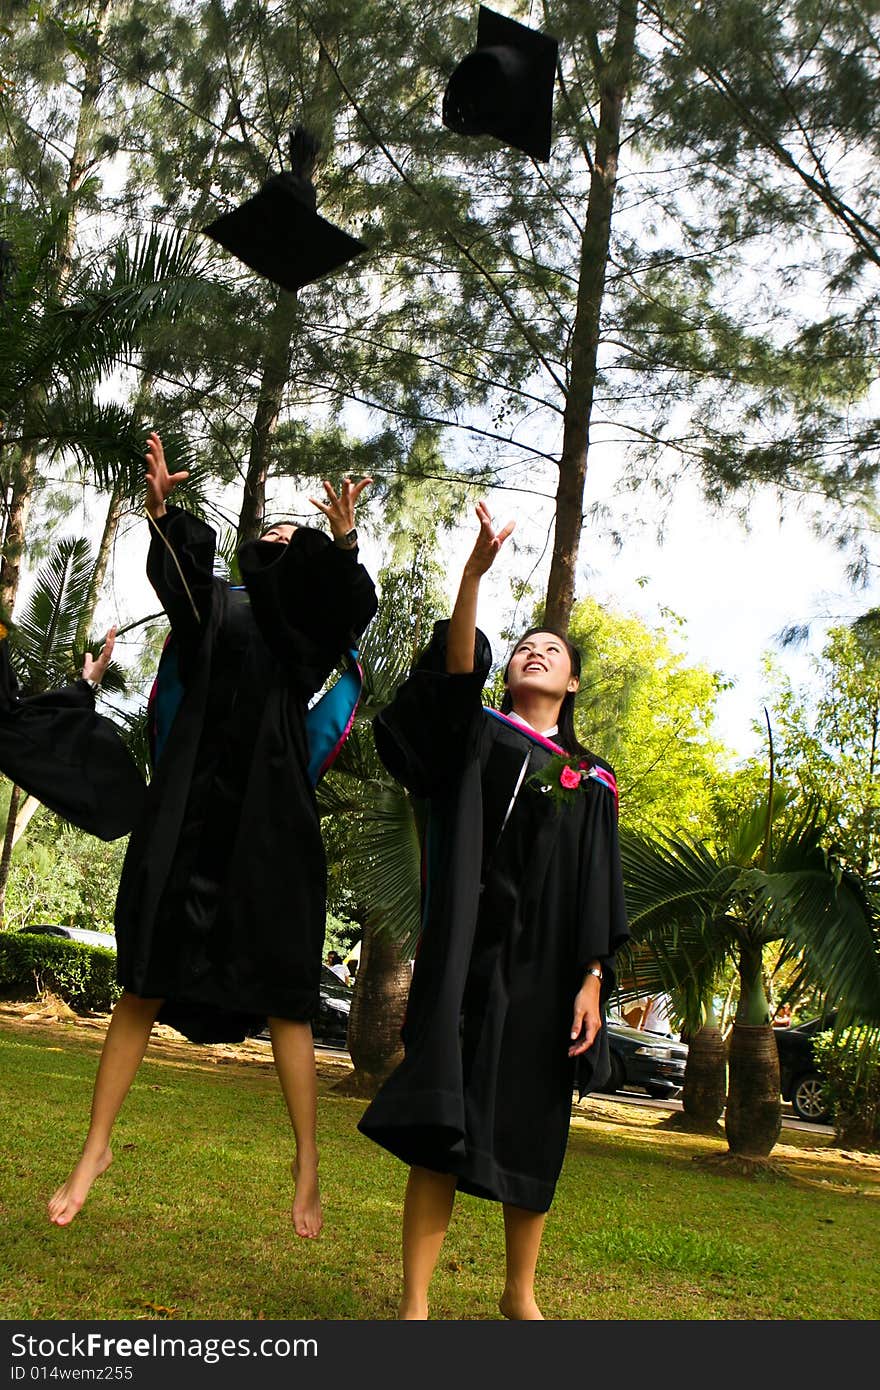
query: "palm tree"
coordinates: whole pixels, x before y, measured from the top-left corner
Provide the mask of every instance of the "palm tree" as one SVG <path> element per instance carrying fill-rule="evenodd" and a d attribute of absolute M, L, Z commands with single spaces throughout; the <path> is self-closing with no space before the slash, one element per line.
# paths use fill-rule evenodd
<path fill-rule="evenodd" d="M 624 875 L 633 932 L 665 983 L 702 992 L 726 959 L 735 961 L 741 989 L 730 1046 L 726 1128 L 730 1154 L 746 1160 L 765 1158 L 773 1150 L 781 1125 L 778 1058 L 764 987 L 764 950 L 771 942 L 782 942 L 787 953 L 800 959 L 802 978 L 814 980 L 837 1007 L 841 1023 L 857 1018 L 880 1024 L 880 955 L 876 916 L 862 882 L 824 847 L 822 823 L 816 807 L 781 809 L 774 795 L 771 749 L 771 776 L 767 801 L 752 810 L 714 847 L 682 837 L 647 837 L 625 832 L 621 837 Z"/>
<path fill-rule="evenodd" d="M 411 943 L 419 928 L 419 850 L 413 812 L 406 792 L 390 778 L 378 759 L 373 743 L 368 709 L 359 718 L 333 770 L 317 790 L 321 815 L 333 815 L 346 826 L 338 852 L 344 863 L 348 884 L 363 923 L 362 943 L 349 1024 L 348 1045 L 355 1071 L 354 1091 L 370 1095 L 403 1054 L 400 1033 L 410 982 Z M 364 665 L 370 685 L 370 705 L 375 697 L 374 668 Z"/>
<path fill-rule="evenodd" d="M 715 1132 L 724 1109 L 727 1089 L 727 1051 L 716 1014 L 714 1000 L 718 963 L 700 927 L 689 930 L 676 921 L 664 926 L 654 920 L 646 934 L 628 945 L 620 958 L 620 999 L 665 993 L 672 997 L 675 1012 L 681 1020 L 687 1033 L 688 1050 L 682 1095 L 683 1113 L 669 1121 L 676 1126 L 699 1131 Z M 622 834 L 622 853 L 626 864 L 627 852 L 634 843 L 624 830 Z"/>
<path fill-rule="evenodd" d="M 320 814 L 334 816 L 339 834 L 335 850 L 365 926 L 350 1019 L 348 1043 L 356 1075 L 345 1087 L 359 1094 L 370 1095 L 402 1056 L 401 1030 L 411 978 L 410 961 L 416 949 L 421 919 L 421 857 L 418 810 L 405 790 L 387 773 L 376 752 L 370 725 L 376 714 L 392 699 L 433 621 L 434 607 L 430 594 L 430 577 L 416 560 L 407 571 L 384 571 L 380 609 L 367 632 L 361 653 L 366 685 L 356 724 L 334 767 L 317 789 Z"/>
<path fill-rule="evenodd" d="M 58 454 L 75 461 L 83 477 L 112 493 L 117 521 L 121 501 L 137 497 L 142 489 L 144 422 L 139 408 L 109 398 L 98 389 L 114 369 L 135 359 L 150 330 L 197 308 L 215 289 L 202 273 L 198 248 L 182 233 L 153 230 L 133 241 L 122 240 L 105 260 L 88 262 L 66 275 L 63 303 L 54 291 L 53 267 L 57 249 L 57 228 L 8 215 L 0 250 L 0 488 L 4 512 L 0 602 L 10 612 L 16 599 L 29 508 L 38 480 L 38 458 Z M 186 443 L 166 428 L 166 442 L 184 469 L 188 466 Z M 90 617 L 102 574 L 100 561 L 83 609 Z"/>

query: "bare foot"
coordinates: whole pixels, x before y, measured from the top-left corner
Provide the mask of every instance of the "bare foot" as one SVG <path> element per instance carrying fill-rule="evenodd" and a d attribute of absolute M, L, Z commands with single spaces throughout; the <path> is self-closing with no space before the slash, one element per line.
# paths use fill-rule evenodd
<path fill-rule="evenodd" d="M 505 1290 L 500 1299 L 499 1304 L 500 1311 L 504 1317 L 510 1320 L 545 1320 L 536 1302 L 533 1294 L 525 1295 L 516 1295 Z"/>
<path fill-rule="evenodd" d="M 95 1155 L 84 1151 L 68 1180 L 55 1192 L 48 1205 L 49 1218 L 52 1223 L 61 1226 L 69 1225 L 80 1211 L 95 1179 L 108 1169 L 112 1161 L 112 1153 L 108 1146 Z"/>
<path fill-rule="evenodd" d="M 292 1213 L 292 1221 L 297 1235 L 304 1238 L 316 1238 L 322 1229 L 323 1220 L 318 1181 L 318 1161 L 316 1156 L 312 1159 L 305 1159 L 299 1154 L 291 1165 L 295 1184 L 295 1192 Z"/>

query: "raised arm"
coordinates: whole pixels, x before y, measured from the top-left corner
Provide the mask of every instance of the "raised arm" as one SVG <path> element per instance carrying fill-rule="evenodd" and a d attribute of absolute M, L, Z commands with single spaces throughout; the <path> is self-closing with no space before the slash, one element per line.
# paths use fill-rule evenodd
<path fill-rule="evenodd" d="M 148 437 L 146 456 L 146 509 L 150 522 L 150 547 L 147 560 L 147 575 L 165 610 L 184 656 L 198 646 L 204 633 L 210 609 L 213 584 L 213 564 L 216 539 L 213 530 L 199 519 L 176 507 L 168 506 L 167 501 L 177 484 L 190 475 L 185 471 L 169 473 L 160 436 L 154 431 Z"/>
<path fill-rule="evenodd" d="M 320 688 L 347 648 L 357 641 L 377 609 L 375 589 L 369 574 L 359 562 L 356 538 L 353 534 L 355 501 L 371 480 L 365 479 L 356 485 L 346 478 L 338 496 L 328 482 L 324 484 L 329 502 L 314 502 L 329 520 L 334 540 L 311 528 L 297 527 L 287 544 L 262 539 L 244 544 L 238 553 L 241 572 L 249 594 L 254 617 L 266 641 L 299 689 L 309 694 Z"/>
<path fill-rule="evenodd" d="M 463 573 L 451 620 L 437 623 L 431 641 L 389 706 L 376 717 L 373 727 L 377 751 L 390 773 L 417 797 L 432 797 L 457 779 L 474 754 L 482 720 L 482 689 L 491 668 L 491 650 L 485 635 L 476 628 L 476 610 L 480 581 L 514 527 L 512 522 L 500 532 L 495 531 L 484 503 L 476 507 L 481 529 Z"/>
<path fill-rule="evenodd" d="M 491 566 L 502 545 L 516 527 L 512 520 L 500 532 L 496 532 L 486 504 L 482 501 L 477 504 L 476 512 L 480 525 L 480 531 L 471 554 L 465 564 L 448 630 L 446 656 L 446 669 L 449 674 L 466 674 L 474 671 L 474 659 L 477 605 L 481 579 Z"/>

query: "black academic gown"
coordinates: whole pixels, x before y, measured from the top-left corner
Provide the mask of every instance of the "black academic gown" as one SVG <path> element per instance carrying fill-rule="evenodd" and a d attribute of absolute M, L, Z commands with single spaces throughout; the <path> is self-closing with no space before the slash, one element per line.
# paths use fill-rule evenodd
<path fill-rule="evenodd" d="M 7 640 L 0 641 L 0 770 L 26 792 L 84 831 L 110 841 L 128 833 L 141 815 L 147 789 L 113 722 L 96 713 L 94 689 L 81 679 L 60 689 L 28 697 L 22 696 L 9 657 Z"/>
<path fill-rule="evenodd" d="M 215 535 L 210 527 L 178 508 L 170 508 L 151 539 L 147 573 L 171 622 L 185 692 L 149 788 L 146 812 L 131 838 L 122 873 L 115 915 L 120 983 L 134 994 L 166 1000 L 160 1017 L 198 1041 L 235 1041 L 260 1028 L 267 1015 L 305 1021 L 316 1013 L 325 920 L 326 869 L 314 791 L 309 780 L 305 715 L 310 697 L 320 689 L 350 642 L 363 631 L 377 606 L 373 584 L 354 553 L 340 549 L 321 533 L 301 527 L 287 546 L 257 541 L 242 546 L 239 556 L 245 588 L 240 591 L 212 577 Z M 166 542 L 172 547 L 198 611 L 196 617 Z"/>
<path fill-rule="evenodd" d="M 604 1083 L 609 1071 L 606 1028 L 576 1066 L 568 1054 L 574 1000 L 591 959 L 603 962 L 602 1004 L 614 987 L 616 951 L 628 936 L 620 868 L 614 794 L 600 782 L 588 779 L 562 808 L 527 779 L 553 756 L 535 740 L 481 708 L 481 691 L 491 665 L 489 643 L 478 632 L 473 675 L 445 674 L 445 622 L 391 704 L 373 723 L 377 747 L 385 765 L 417 798 L 427 798 L 423 924 L 403 1033 L 406 1057 L 380 1090 L 359 1124 L 361 1131 L 410 1164 L 457 1175 L 460 1190 L 537 1211 L 548 1210 L 564 1156 L 575 1080 L 583 1093 Z M 526 758 L 529 767 L 505 826 L 504 819 Z"/>

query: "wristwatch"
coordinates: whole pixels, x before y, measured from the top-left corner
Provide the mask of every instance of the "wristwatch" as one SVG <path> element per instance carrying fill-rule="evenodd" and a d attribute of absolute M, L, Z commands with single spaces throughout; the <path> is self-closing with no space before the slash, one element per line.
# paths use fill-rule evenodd
<path fill-rule="evenodd" d="M 100 682 L 93 679 L 93 678 L 84 676 L 80 678 L 91 688 L 93 692 L 97 694 L 101 687 Z"/>
<path fill-rule="evenodd" d="M 603 972 L 601 967 L 590 967 L 586 973 L 595 977 L 601 982 L 603 979 Z"/>
<path fill-rule="evenodd" d="M 336 543 L 340 548 L 347 549 L 353 549 L 357 546 L 358 540 L 358 533 L 356 528 L 353 528 L 344 535 L 336 538 Z"/>

